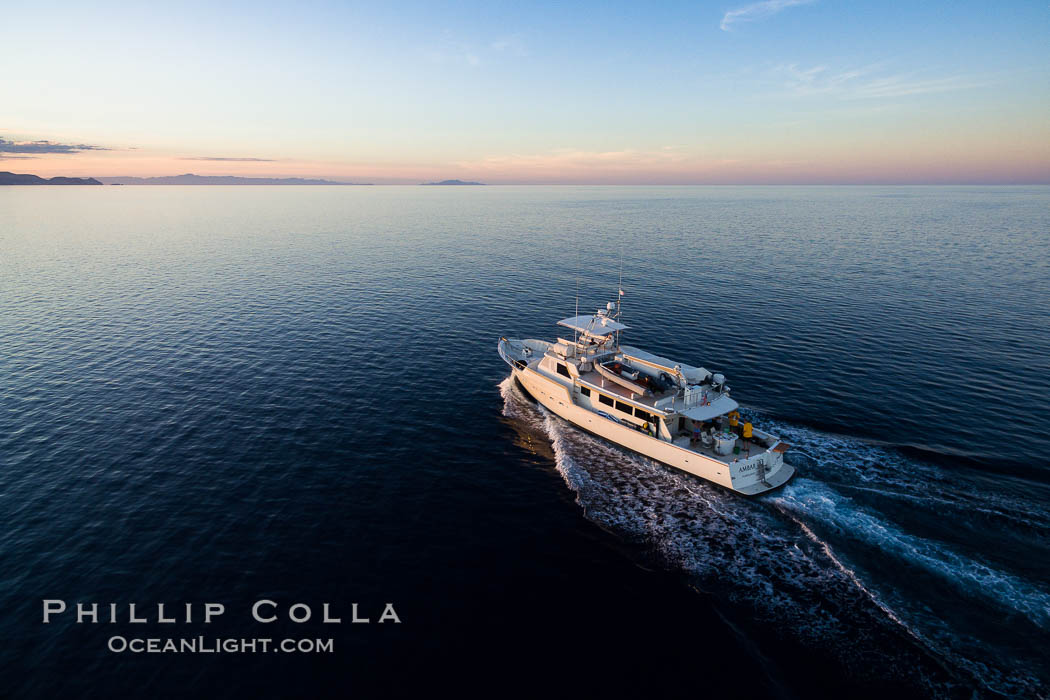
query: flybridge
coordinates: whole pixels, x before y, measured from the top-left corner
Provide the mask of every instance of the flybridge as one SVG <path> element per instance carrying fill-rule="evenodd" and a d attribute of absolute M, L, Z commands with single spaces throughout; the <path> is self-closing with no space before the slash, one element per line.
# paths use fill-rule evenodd
<path fill-rule="evenodd" d="M 600 311 L 598 314 L 576 316 L 558 321 L 557 325 L 567 327 L 588 335 L 599 337 L 605 337 L 615 332 L 625 330 L 628 326 L 614 320 Z"/>

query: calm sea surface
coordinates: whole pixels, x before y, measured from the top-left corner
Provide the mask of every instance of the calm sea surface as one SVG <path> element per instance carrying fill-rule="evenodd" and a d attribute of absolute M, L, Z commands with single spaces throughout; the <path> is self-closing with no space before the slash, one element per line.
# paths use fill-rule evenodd
<path fill-rule="evenodd" d="M 180 187 L 0 187 L 0 687 L 4 696 L 404 695 L 456 690 L 463 694 L 775 696 L 1046 696 L 1050 673 L 1050 188 Z M 554 339 L 556 320 L 572 314 L 578 280 L 582 312 L 615 298 L 622 249 L 628 343 L 724 373 L 754 423 L 785 436 L 798 477 L 780 492 L 749 501 L 580 433 L 523 398 L 494 350 L 499 335 Z M 332 654 L 131 654 L 105 650 L 110 636 L 334 638 Z M 142 605 L 198 603 L 195 622 L 164 625 L 113 624 L 75 624 L 72 614 L 41 625 L 41 599 Z M 252 623 L 248 608 L 261 597 L 281 603 L 280 622 Z M 315 610 L 309 623 L 288 623 L 284 610 L 300 601 Z M 222 602 L 228 612 L 208 626 L 198 619 L 204 602 Z M 393 602 L 403 624 L 374 624 L 386 602 Z M 343 625 L 318 622 L 326 601 Z M 352 602 L 373 624 L 350 624 Z"/>

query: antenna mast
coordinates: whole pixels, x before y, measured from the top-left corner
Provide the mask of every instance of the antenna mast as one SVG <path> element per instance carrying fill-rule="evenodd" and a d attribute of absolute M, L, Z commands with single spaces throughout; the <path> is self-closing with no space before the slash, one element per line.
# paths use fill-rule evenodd
<path fill-rule="evenodd" d="M 574 318 L 579 316 L 579 299 L 580 277 L 580 250 L 578 246 L 577 247 L 576 291 L 575 308 Z M 574 346 L 573 353 L 576 354 L 578 347 L 578 331 L 574 326 Z"/>
<path fill-rule="evenodd" d="M 621 306 L 623 291 L 622 286 L 623 264 L 624 232 L 621 229 L 620 261 L 618 285 L 617 304 L 617 321 L 622 323 Z M 619 347 L 620 341 L 620 331 L 616 331 L 616 337 L 617 347 Z"/>

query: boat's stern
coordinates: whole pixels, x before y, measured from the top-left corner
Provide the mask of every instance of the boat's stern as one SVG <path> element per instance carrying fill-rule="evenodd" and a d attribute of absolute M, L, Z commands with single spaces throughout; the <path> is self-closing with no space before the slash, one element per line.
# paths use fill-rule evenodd
<path fill-rule="evenodd" d="M 770 491 L 786 484 L 794 474 L 795 469 L 784 461 L 784 453 L 788 447 L 785 443 L 778 441 L 772 448 L 749 458 L 738 460 L 730 464 L 730 468 L 733 490 L 746 495 L 756 495 Z"/>

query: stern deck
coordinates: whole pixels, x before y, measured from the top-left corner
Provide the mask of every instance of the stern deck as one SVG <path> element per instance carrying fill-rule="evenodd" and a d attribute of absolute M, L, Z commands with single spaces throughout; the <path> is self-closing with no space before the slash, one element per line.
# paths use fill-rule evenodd
<path fill-rule="evenodd" d="M 732 453 L 725 455 L 718 454 L 710 447 L 705 446 L 700 443 L 690 444 L 690 436 L 678 436 L 672 441 L 676 446 L 686 449 L 727 464 L 739 459 L 745 459 L 765 453 L 769 448 L 757 442 L 753 439 L 749 440 L 750 450 L 745 450 L 742 439 L 738 439 L 737 444 L 741 447 L 739 455 Z"/>

